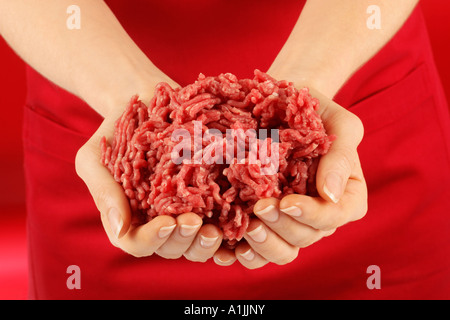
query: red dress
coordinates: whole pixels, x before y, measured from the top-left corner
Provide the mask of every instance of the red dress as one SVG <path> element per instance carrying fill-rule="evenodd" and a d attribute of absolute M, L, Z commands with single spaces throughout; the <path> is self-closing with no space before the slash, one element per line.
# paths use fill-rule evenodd
<path fill-rule="evenodd" d="M 336 97 L 336 101 L 360 117 L 365 125 L 365 138 L 358 149 L 369 188 L 369 211 L 364 219 L 340 227 L 335 234 L 301 251 L 298 258 L 292 263 L 282 266 L 271 264 L 256 270 L 247 270 L 238 263 L 228 267 L 217 266 L 212 260 L 205 263 L 193 263 L 184 259 L 168 260 L 159 257 L 135 258 L 114 247 L 109 243 L 100 221 L 99 214 L 86 187 L 76 174 L 74 166 L 74 155 L 96 129 L 102 120 L 89 106 L 46 80 L 28 67 L 28 95 L 25 115 L 24 136 L 28 215 L 30 298 L 46 299 L 77 298 L 93 299 L 126 298 L 165 299 L 331 299 L 450 298 L 450 121 L 447 104 L 437 74 L 420 8 L 416 8 L 404 26 L 382 50 L 353 76 Z M 107 1 L 131 36 L 155 64 L 179 84 L 185 85 L 195 80 L 198 74 L 215 75 L 230 71 L 240 77 L 250 77 L 254 68 L 267 70 L 286 40 L 298 17 L 305 1 L 284 1 L 281 7 L 277 1 L 183 1 Z M 66 284 L 69 274 L 66 269 L 73 264 L 80 267 L 81 289 L 69 289 Z M 371 265 L 379 266 L 381 289 L 369 289 L 367 285 Z"/>

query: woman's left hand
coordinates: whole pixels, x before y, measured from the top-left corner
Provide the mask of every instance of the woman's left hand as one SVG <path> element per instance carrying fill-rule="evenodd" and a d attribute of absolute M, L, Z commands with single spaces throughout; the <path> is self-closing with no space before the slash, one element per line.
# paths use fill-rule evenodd
<path fill-rule="evenodd" d="M 321 101 L 319 111 L 328 134 L 336 135 L 337 139 L 333 143 L 328 153 L 320 158 L 316 179 L 316 185 L 320 197 L 314 197 L 296 194 L 286 196 L 280 200 L 273 198 L 260 199 L 254 206 L 254 212 L 257 218 L 252 219 L 245 235 L 245 240 L 235 248 L 234 252 L 223 248 L 219 249 L 214 256 L 215 262 L 220 265 L 231 265 L 236 259 L 244 266 L 251 269 L 259 268 L 270 262 L 281 265 L 289 263 L 297 257 L 300 248 L 306 247 L 335 232 L 337 228 L 349 222 L 361 219 L 367 211 L 367 188 L 358 155 L 357 148 L 363 137 L 363 125 L 359 118 L 355 115 L 326 97 L 310 88 L 310 93 Z"/>

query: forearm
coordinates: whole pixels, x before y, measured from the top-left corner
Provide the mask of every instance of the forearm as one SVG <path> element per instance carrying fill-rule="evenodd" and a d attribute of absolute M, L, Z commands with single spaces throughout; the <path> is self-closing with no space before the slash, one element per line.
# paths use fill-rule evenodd
<path fill-rule="evenodd" d="M 83 99 L 104 117 L 115 104 L 125 102 L 131 95 L 145 93 L 152 89 L 152 85 L 161 80 L 170 81 L 142 52 L 127 34 L 105 3 L 99 0 L 48 0 L 42 1 L 20 0 L 0 0 L 0 31 L 2 35 L 15 51 L 29 64 L 44 76 L 58 85 Z M 72 30 L 67 27 L 66 21 L 69 16 L 66 11 L 70 5 L 76 5 L 80 7 L 81 28 Z M 155 83 L 150 83 L 153 78 Z"/>
<path fill-rule="evenodd" d="M 401 27 L 419 0 L 339 0 L 308 0 L 289 38 L 269 70 L 270 74 L 276 78 L 283 78 L 294 82 L 308 83 L 332 98 L 349 77 L 383 47 Z M 381 16 L 381 29 L 370 30 L 367 26 L 366 21 L 369 16 L 366 11 L 370 5 L 376 5 L 380 8 Z"/>

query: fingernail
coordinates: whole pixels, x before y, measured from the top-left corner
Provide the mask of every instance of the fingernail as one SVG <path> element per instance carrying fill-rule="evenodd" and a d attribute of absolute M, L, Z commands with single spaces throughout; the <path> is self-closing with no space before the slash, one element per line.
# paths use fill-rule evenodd
<path fill-rule="evenodd" d="M 108 220 L 111 230 L 116 238 L 118 238 L 123 226 L 123 221 L 119 212 L 118 209 L 113 207 L 109 209 L 107 216 Z"/>
<path fill-rule="evenodd" d="M 255 255 L 252 249 L 250 248 L 245 252 L 240 254 L 243 258 L 249 261 L 250 261 L 254 259 Z"/>
<path fill-rule="evenodd" d="M 279 214 L 278 209 L 273 205 L 269 205 L 264 209 L 254 213 L 258 216 L 269 222 L 274 222 L 278 220 Z"/>
<path fill-rule="evenodd" d="M 261 225 L 259 226 L 253 230 L 247 233 L 255 242 L 259 242 L 260 243 L 265 241 L 267 237 L 267 233 L 263 225 Z"/>
<path fill-rule="evenodd" d="M 180 234 L 184 237 L 189 237 L 195 234 L 200 226 L 202 224 L 194 225 L 186 225 L 182 224 L 180 227 Z"/>
<path fill-rule="evenodd" d="M 161 227 L 158 233 L 158 235 L 160 238 L 164 238 L 170 235 L 176 226 L 176 224 L 169 226 Z"/>
<path fill-rule="evenodd" d="M 329 173 L 325 179 L 325 183 L 323 187 L 324 191 L 333 202 L 336 203 L 338 202 L 342 194 L 342 178 L 337 174 L 333 172 Z"/>
<path fill-rule="evenodd" d="M 200 242 L 201 246 L 205 248 L 209 248 L 213 247 L 218 239 L 218 236 L 214 237 L 206 237 L 202 235 L 200 235 Z"/>
<path fill-rule="evenodd" d="M 223 266 L 227 266 L 230 265 L 230 260 L 228 260 L 224 261 L 219 258 L 215 256 L 213 256 L 214 262 L 219 265 Z"/>
<path fill-rule="evenodd" d="M 289 215 L 294 217 L 298 217 L 301 216 L 302 212 L 302 210 L 296 206 L 290 206 L 292 207 L 284 208 L 285 209 L 280 208 L 281 211 Z"/>

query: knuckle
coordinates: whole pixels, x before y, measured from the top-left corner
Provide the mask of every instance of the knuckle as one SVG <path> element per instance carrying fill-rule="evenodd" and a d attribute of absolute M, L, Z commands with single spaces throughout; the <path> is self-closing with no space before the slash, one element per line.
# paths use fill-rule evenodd
<path fill-rule="evenodd" d="M 353 221 L 359 220 L 363 218 L 364 218 L 368 211 L 368 205 L 367 201 L 364 201 L 362 207 L 353 214 L 354 219 Z"/>
<path fill-rule="evenodd" d="M 321 214 L 318 211 L 314 216 L 309 219 L 308 224 L 309 225 L 316 229 L 321 230 L 322 230 L 327 227 L 326 226 L 330 224 L 330 218 L 327 216 L 329 215 Z"/>
<path fill-rule="evenodd" d="M 84 144 L 77 152 L 75 156 L 75 168 L 77 175 L 84 179 L 85 176 L 87 176 L 89 171 L 87 170 L 92 161 L 96 161 L 101 158 L 95 147 L 97 146 L 90 140 Z"/>
<path fill-rule="evenodd" d="M 339 214 L 335 215 L 335 217 L 331 222 L 323 231 L 331 231 L 336 229 L 342 226 L 350 221 L 349 217 L 347 216 L 349 215 L 344 212 L 341 213 L 343 214 Z"/>
<path fill-rule="evenodd" d="M 147 247 L 149 246 L 142 246 L 142 244 L 133 243 L 129 243 L 128 241 L 123 242 L 123 238 L 117 241 L 114 245 L 125 253 L 132 256 L 136 258 L 140 258 L 147 257 L 153 255 L 156 251 L 152 248 Z"/>
<path fill-rule="evenodd" d="M 252 270 L 257 269 L 263 266 L 264 265 L 256 264 L 249 264 L 245 262 L 241 262 L 242 265 L 248 269 Z"/>
<path fill-rule="evenodd" d="M 365 130 L 364 125 L 360 118 L 356 116 L 355 126 L 359 135 L 359 141 L 361 141 L 363 139 Z"/>
<path fill-rule="evenodd" d="M 251 265 L 243 264 L 244 267 L 250 270 L 253 270 L 258 268 L 259 267 Z"/>
<path fill-rule="evenodd" d="M 122 250 L 122 248 L 120 246 L 117 242 L 117 241 L 110 238 L 109 239 L 111 244 L 115 247 Z"/>
<path fill-rule="evenodd" d="M 345 223 L 342 222 L 342 219 L 340 219 L 337 217 L 333 219 L 326 224 L 324 226 L 321 230 L 324 231 L 330 231 L 337 228 Z"/>
<path fill-rule="evenodd" d="M 363 209 L 361 210 L 361 214 L 360 219 L 366 216 L 366 215 L 368 211 L 368 205 L 367 201 L 365 201 Z"/>
<path fill-rule="evenodd" d="M 321 219 L 321 220 L 318 224 L 318 229 L 322 231 L 330 231 L 335 229 L 342 225 L 346 222 L 344 215 L 340 214 L 331 214 Z"/>
<path fill-rule="evenodd" d="M 161 257 L 167 259 L 179 259 L 182 255 L 182 253 L 174 253 L 162 252 L 156 251 L 156 255 L 157 254 Z"/>
<path fill-rule="evenodd" d="M 312 244 L 312 241 L 304 239 L 302 239 L 297 241 L 293 243 L 291 243 L 291 244 L 299 248 L 305 248 Z"/>
<path fill-rule="evenodd" d="M 85 148 L 83 145 L 77 152 L 75 158 L 75 169 L 78 176 L 82 177 L 83 175 L 83 163 L 85 162 L 86 154 Z"/>
<path fill-rule="evenodd" d="M 363 218 L 364 218 L 367 213 L 368 209 L 367 210 L 367 206 L 365 206 L 365 209 L 361 210 L 359 216 L 357 216 L 357 220 L 359 220 Z"/>
<path fill-rule="evenodd" d="M 346 175 L 350 175 L 354 165 L 356 157 L 356 150 L 354 150 L 350 148 L 344 148 L 340 150 L 339 149 L 337 160 L 334 164 L 335 166 L 338 170 L 338 172 L 344 172 L 348 174 Z"/>
<path fill-rule="evenodd" d="M 141 255 L 137 252 L 132 251 L 134 250 L 129 251 L 123 250 L 123 251 L 132 256 L 136 258 L 142 257 L 142 255 Z"/>
<path fill-rule="evenodd" d="M 332 229 L 324 232 L 323 235 L 323 237 L 327 237 L 330 236 L 336 232 L 337 228 L 336 229 Z"/>
<path fill-rule="evenodd" d="M 300 248 L 297 248 L 290 250 L 281 256 L 277 259 L 272 262 L 276 264 L 279 265 L 284 265 L 289 263 L 296 259 L 298 255 L 299 249 Z"/>
<path fill-rule="evenodd" d="M 348 125 L 352 128 L 352 132 L 355 134 L 355 138 L 357 138 L 358 143 L 361 141 L 364 135 L 364 127 L 363 123 L 359 117 L 353 113 L 349 111 L 348 112 Z"/>
<path fill-rule="evenodd" d="M 98 209 L 103 208 L 103 204 L 107 203 L 109 198 L 110 198 L 109 191 L 108 193 L 107 189 L 100 185 L 100 186 L 95 187 L 91 192 L 92 198 L 93 196 L 94 201 L 97 206 Z"/>
<path fill-rule="evenodd" d="M 194 262 L 205 262 L 209 259 L 208 258 L 199 256 L 189 253 L 184 253 L 183 256 L 188 260 Z"/>
<path fill-rule="evenodd" d="M 321 229 L 321 225 L 322 227 L 326 222 L 326 218 L 325 217 L 320 210 L 305 210 L 304 214 L 302 211 L 302 215 L 303 217 L 301 221 L 301 222 L 316 229 Z"/>
<path fill-rule="evenodd" d="M 316 237 L 307 237 L 298 239 L 293 243 L 291 244 L 294 245 L 296 247 L 300 248 L 304 248 L 309 246 L 315 242 L 317 241 Z"/>
<path fill-rule="evenodd" d="M 143 252 L 139 250 L 133 249 L 124 250 L 122 247 L 122 250 L 136 258 L 140 258 L 150 256 L 154 253 L 152 252 Z"/>

